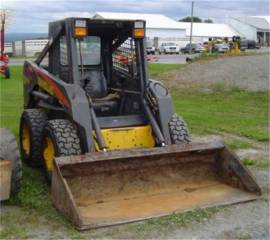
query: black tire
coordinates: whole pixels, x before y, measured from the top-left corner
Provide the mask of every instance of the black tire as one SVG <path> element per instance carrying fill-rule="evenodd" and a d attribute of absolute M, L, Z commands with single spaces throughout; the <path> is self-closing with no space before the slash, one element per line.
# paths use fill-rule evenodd
<path fill-rule="evenodd" d="M 43 110 L 39 109 L 26 109 L 23 113 L 21 117 L 20 128 L 20 145 L 22 160 L 27 164 L 32 167 L 38 167 L 42 166 L 41 148 L 42 146 L 42 134 L 45 124 L 46 126 L 47 118 L 46 114 Z M 24 139 L 24 130 L 23 132 L 24 127 L 28 128 L 29 130 L 29 134 L 30 148 L 28 152 L 24 149 L 23 141 Z"/>
<path fill-rule="evenodd" d="M 5 70 L 4 74 L 6 79 L 9 79 L 10 77 L 10 70 L 8 66 Z"/>
<path fill-rule="evenodd" d="M 11 184 L 11 195 L 18 193 L 21 187 L 22 175 L 22 164 L 20 158 L 18 146 L 16 140 L 14 136 L 9 130 L 4 128 L 0 128 L 0 160 L 10 160 L 12 163 Z"/>
<path fill-rule="evenodd" d="M 82 153 L 79 136 L 78 136 L 76 127 L 68 120 L 60 119 L 54 119 L 56 120 L 51 120 L 47 122 L 47 124 L 44 129 L 42 141 L 42 146 L 43 166 L 46 178 L 50 184 L 51 178 L 52 169 L 48 169 L 48 165 L 45 158 L 45 150 L 48 145 L 47 138 L 51 139 L 53 145 L 54 151 L 54 157 L 65 156 L 75 155 L 79 155 Z"/>
<path fill-rule="evenodd" d="M 172 117 L 169 123 L 169 129 L 171 137 L 171 140 L 173 144 L 179 144 L 188 143 L 191 141 L 190 138 L 189 131 L 187 125 L 183 119 L 175 113 Z"/>

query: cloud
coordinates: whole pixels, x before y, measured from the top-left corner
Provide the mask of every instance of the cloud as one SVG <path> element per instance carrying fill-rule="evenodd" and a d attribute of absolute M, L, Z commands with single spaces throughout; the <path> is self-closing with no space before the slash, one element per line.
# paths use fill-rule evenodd
<path fill-rule="evenodd" d="M 70 17 L 78 17 L 89 18 L 93 17 L 94 13 L 86 12 L 72 11 L 68 11 L 66 12 L 59 12 L 52 15 L 52 18 L 55 20 L 57 20 Z"/>
<path fill-rule="evenodd" d="M 177 20 L 189 15 L 190 15 L 190 11 L 191 1 L 177 0 L 77 0 L 26 0 L 0 0 L 2 9 L 3 8 L 13 9 L 13 18 L 8 30 L 10 32 L 47 32 L 48 22 L 58 19 L 73 16 L 91 17 L 95 12 L 100 11 L 148 13 L 157 13 L 166 15 Z M 269 15 L 269 1 L 246 1 L 242 0 L 234 1 L 233 0 L 221 1 L 214 0 L 202 1 L 195 1 L 194 15 L 198 16 L 204 19 L 209 18 L 213 19 L 218 22 L 224 22 L 228 16 L 257 15 Z"/>

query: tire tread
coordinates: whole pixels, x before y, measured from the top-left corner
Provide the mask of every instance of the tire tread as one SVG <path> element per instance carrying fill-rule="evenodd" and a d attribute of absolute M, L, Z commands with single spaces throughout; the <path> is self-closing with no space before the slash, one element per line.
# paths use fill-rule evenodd
<path fill-rule="evenodd" d="M 28 122 L 29 121 L 31 129 L 31 147 L 29 159 L 26 160 L 24 156 L 23 159 L 28 164 L 33 167 L 40 167 L 41 165 L 41 155 L 42 135 L 43 129 L 47 122 L 47 118 L 46 114 L 43 110 L 39 109 L 27 109 L 23 112 L 22 116 L 22 120 L 26 118 Z M 21 147 L 21 151 L 23 151 L 22 146 Z"/>
<path fill-rule="evenodd" d="M 12 164 L 11 186 L 11 195 L 18 193 L 21 187 L 22 175 L 22 163 L 20 159 L 19 151 L 17 142 L 14 136 L 9 130 L 4 128 L 0 128 L 0 160 L 11 160 Z"/>
<path fill-rule="evenodd" d="M 187 143 L 191 142 L 191 141 L 188 128 L 186 122 L 180 116 L 175 113 L 174 113 L 169 123 L 169 129 L 171 137 L 172 143 L 175 144 L 180 144 Z"/>

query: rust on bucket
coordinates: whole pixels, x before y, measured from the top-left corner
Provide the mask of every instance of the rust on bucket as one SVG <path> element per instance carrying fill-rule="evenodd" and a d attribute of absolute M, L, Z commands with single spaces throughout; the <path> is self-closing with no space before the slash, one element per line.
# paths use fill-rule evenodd
<path fill-rule="evenodd" d="M 195 143 L 183 145 L 173 145 L 160 148 L 141 149 L 88 154 L 80 156 L 63 157 L 55 159 L 52 184 L 52 194 L 54 205 L 64 214 L 80 229 L 92 228 L 129 222 L 181 212 L 193 209 L 233 203 L 255 199 L 261 194 L 261 190 L 247 169 L 240 163 L 239 159 L 222 144 L 217 142 L 207 144 Z"/>

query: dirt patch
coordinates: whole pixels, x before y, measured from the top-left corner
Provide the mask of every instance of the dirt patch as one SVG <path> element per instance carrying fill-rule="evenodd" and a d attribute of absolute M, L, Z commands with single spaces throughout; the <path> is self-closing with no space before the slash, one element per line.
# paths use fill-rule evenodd
<path fill-rule="evenodd" d="M 220 88 L 223 90 L 227 88 L 235 88 L 252 91 L 267 91 L 269 88 L 269 60 L 270 62 L 269 54 L 265 54 L 263 55 L 245 56 L 219 59 L 202 62 L 196 62 L 189 65 L 182 69 L 171 71 L 162 75 L 161 77 L 165 82 L 168 87 L 173 88 L 177 87 L 180 88 L 186 87 L 199 88 L 206 91 L 213 90 L 219 90 L 216 88 Z"/>

